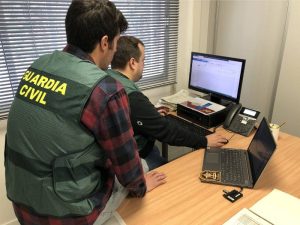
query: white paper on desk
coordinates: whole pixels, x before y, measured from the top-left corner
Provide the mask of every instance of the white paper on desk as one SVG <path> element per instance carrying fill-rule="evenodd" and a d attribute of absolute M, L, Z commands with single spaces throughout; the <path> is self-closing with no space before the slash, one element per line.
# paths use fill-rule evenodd
<path fill-rule="evenodd" d="M 275 188 L 273 191 L 260 200 L 253 206 L 249 209 L 267 220 L 276 225 L 293 225 L 300 224 L 300 199 L 293 196 L 287 193 L 281 191 Z"/>
<path fill-rule="evenodd" d="M 249 210 L 245 208 L 244 208 L 236 214 L 226 222 L 222 225 L 272 225 L 272 224 L 266 221 L 255 214 Z"/>
<path fill-rule="evenodd" d="M 194 102 L 201 106 L 209 104 L 209 106 L 207 106 L 207 108 L 213 110 L 215 112 L 221 111 L 221 110 L 225 109 L 225 106 L 209 101 L 202 98 L 196 97 L 193 99 L 193 103 Z"/>
<path fill-rule="evenodd" d="M 194 97 L 194 98 L 188 101 L 182 102 L 180 105 L 195 111 L 202 114 L 207 115 L 215 113 L 224 109 L 226 107 L 215 103 L 198 97 Z"/>
<path fill-rule="evenodd" d="M 190 101 L 194 98 L 190 96 L 188 91 L 183 89 L 176 93 L 172 95 L 164 97 L 163 96 L 155 106 L 156 107 L 164 106 L 169 108 L 171 112 L 172 111 L 175 111 L 177 108 L 177 104 L 181 103 L 185 101 Z"/>
<path fill-rule="evenodd" d="M 193 97 L 189 96 L 189 92 L 188 91 L 183 89 L 184 90 L 181 90 L 174 94 L 166 97 L 162 97 L 161 100 L 163 102 L 171 103 L 172 104 L 176 104 L 181 103 L 185 101 L 189 101 L 193 99 Z"/>

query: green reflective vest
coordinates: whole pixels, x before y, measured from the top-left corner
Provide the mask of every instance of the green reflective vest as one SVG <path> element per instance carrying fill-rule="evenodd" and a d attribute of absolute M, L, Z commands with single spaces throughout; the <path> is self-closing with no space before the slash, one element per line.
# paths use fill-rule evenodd
<path fill-rule="evenodd" d="M 12 201 L 26 206 L 40 215 L 50 215 L 59 217 L 90 214 L 98 203 L 91 198 L 101 189 L 103 183 L 100 168 L 105 162 L 105 157 L 94 137 L 80 122 L 82 111 L 94 88 L 107 74 L 89 61 L 80 59 L 66 52 L 55 51 L 54 53 L 39 57 L 23 75 L 15 98 L 11 107 L 8 120 L 5 153 L 5 167 L 7 195 Z"/>
<path fill-rule="evenodd" d="M 123 84 L 124 87 L 127 94 L 128 95 L 133 92 L 141 92 L 137 85 L 132 81 L 119 72 L 114 70 L 108 70 L 107 73 L 114 78 Z M 138 147 L 139 153 L 148 143 L 149 142 L 153 143 L 153 140 L 150 140 L 145 137 L 141 135 L 134 134 L 134 137 L 136 141 Z"/>

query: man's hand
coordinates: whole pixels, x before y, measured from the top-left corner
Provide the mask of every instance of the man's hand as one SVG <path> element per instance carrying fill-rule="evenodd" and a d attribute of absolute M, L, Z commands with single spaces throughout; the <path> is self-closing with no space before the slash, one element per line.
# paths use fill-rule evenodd
<path fill-rule="evenodd" d="M 164 106 L 159 106 L 161 107 L 156 108 L 159 113 L 163 116 L 167 115 L 169 111 L 169 108 Z"/>
<path fill-rule="evenodd" d="M 228 139 L 227 139 L 221 135 L 219 134 L 214 133 L 206 136 L 207 140 L 207 146 L 210 147 L 219 147 L 223 146 L 223 145 L 228 143 Z"/>
<path fill-rule="evenodd" d="M 156 171 L 152 171 L 146 174 L 145 175 L 146 184 L 147 188 L 147 192 L 149 192 L 155 188 L 165 183 L 166 183 L 166 175 L 162 173 Z"/>

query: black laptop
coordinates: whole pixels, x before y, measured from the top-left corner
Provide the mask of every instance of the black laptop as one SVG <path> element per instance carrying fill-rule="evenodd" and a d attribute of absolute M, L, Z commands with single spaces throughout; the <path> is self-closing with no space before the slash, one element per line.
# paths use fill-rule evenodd
<path fill-rule="evenodd" d="M 225 185 L 253 188 L 276 148 L 276 144 L 268 125 L 266 118 L 263 118 L 249 146 L 247 151 L 241 149 L 221 148 L 207 148 L 205 151 L 202 170 L 200 176 L 200 180 L 203 182 L 213 183 Z"/>

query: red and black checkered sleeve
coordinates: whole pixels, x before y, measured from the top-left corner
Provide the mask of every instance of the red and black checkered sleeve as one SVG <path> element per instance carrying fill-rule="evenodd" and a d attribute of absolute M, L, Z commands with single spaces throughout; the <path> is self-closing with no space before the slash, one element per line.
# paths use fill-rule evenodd
<path fill-rule="evenodd" d="M 140 197 L 144 196 L 146 191 L 146 186 L 142 168 L 137 150 L 137 146 L 133 135 L 133 131 L 130 120 L 128 98 L 122 84 L 110 77 L 103 79 L 94 90 L 87 105 L 86 106 L 82 116 L 82 121 L 94 135 L 102 149 L 106 153 L 108 158 L 106 168 L 111 168 L 121 184 L 127 188 L 132 195 Z"/>

